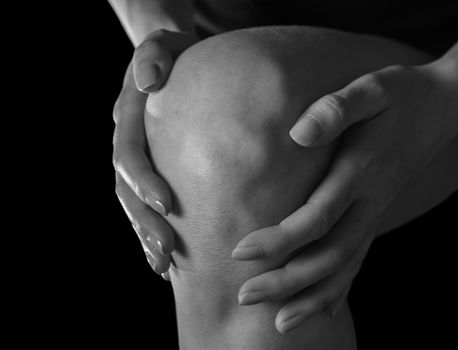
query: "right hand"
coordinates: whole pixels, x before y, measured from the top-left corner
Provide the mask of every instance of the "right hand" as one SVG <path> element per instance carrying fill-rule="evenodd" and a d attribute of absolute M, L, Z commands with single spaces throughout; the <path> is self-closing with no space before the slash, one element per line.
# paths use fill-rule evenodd
<path fill-rule="evenodd" d="M 149 263 L 155 272 L 168 279 L 167 273 L 170 263 L 169 255 L 174 249 L 174 234 L 172 229 L 160 215 L 166 215 L 170 212 L 172 205 L 171 195 L 167 185 L 154 171 L 147 155 L 147 144 L 144 127 L 144 111 L 147 97 L 145 93 L 157 90 L 165 83 L 173 65 L 174 59 L 187 48 L 199 40 L 194 34 L 164 30 L 159 30 L 151 33 L 136 49 L 132 60 L 127 70 L 121 92 L 115 104 L 113 113 L 115 121 L 113 163 L 116 173 L 116 193 L 141 242 Z"/>

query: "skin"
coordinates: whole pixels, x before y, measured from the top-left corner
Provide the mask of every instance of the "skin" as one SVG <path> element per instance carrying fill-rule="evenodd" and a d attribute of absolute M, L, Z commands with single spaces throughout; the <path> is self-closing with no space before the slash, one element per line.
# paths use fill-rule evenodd
<path fill-rule="evenodd" d="M 310 241 L 311 236 L 323 237 L 334 222 L 350 222 L 345 230 L 351 234 L 349 239 L 324 248 L 321 252 L 331 251 L 344 252 L 350 250 L 365 235 L 371 236 L 376 225 L 375 235 L 383 233 L 429 210 L 457 189 L 456 161 L 458 125 L 456 96 L 458 92 L 457 46 L 423 69 L 411 69 L 407 66 L 380 70 L 364 78 L 360 77 L 346 87 L 336 87 L 335 92 L 320 98 L 304 111 L 311 112 L 324 129 L 323 136 L 316 144 L 306 138 L 315 133 L 317 129 L 303 123 L 309 119 L 305 117 L 290 137 L 306 147 L 324 144 L 344 132 L 342 145 L 351 146 L 340 148 L 334 160 L 333 172 L 328 175 L 312 196 L 314 205 L 309 204 L 296 213 L 294 233 L 287 242 L 289 246 L 298 247 Z M 114 142 L 114 164 L 116 171 L 117 194 L 141 240 L 153 269 L 159 273 L 167 271 L 169 262 L 168 253 L 174 249 L 174 238 L 171 230 L 165 225 L 159 214 L 166 214 L 172 207 L 171 195 L 165 182 L 153 172 L 145 152 L 146 144 L 142 122 L 142 112 L 146 98 L 135 87 L 148 91 L 159 89 L 166 80 L 174 60 L 179 53 L 197 40 L 192 28 L 192 6 L 189 1 L 115 1 L 111 2 L 136 47 L 147 34 L 161 28 L 169 29 L 152 35 L 137 48 L 133 63 L 137 64 L 137 85 L 130 65 L 114 113 L 116 124 Z M 279 231 L 280 226 L 275 225 L 251 236 L 257 245 L 271 254 L 281 249 L 285 244 L 268 238 L 264 233 Z M 297 303 L 289 304 L 289 312 L 314 313 L 322 311 L 315 297 L 314 307 L 308 311 L 303 308 L 314 298 L 304 293 L 297 293 Z M 403 150 L 404 157 L 415 160 L 399 172 L 385 171 L 382 178 L 379 172 L 367 169 L 392 168 L 400 154 L 391 150 Z M 342 213 L 353 203 L 359 203 L 354 215 L 367 220 L 346 220 Z M 393 138 L 391 133 L 383 134 L 378 131 L 406 129 L 406 134 Z M 340 289 L 352 281 L 348 279 L 328 287 L 328 291 Z M 420 151 L 413 152 L 405 140 L 415 140 L 414 145 L 421 144 Z M 340 259 L 341 270 L 346 271 L 351 266 L 348 259 Z M 294 289 L 306 288 L 305 274 Z M 405 115 L 412 117 L 405 129 L 400 123 Z M 343 302 L 340 296 L 331 310 L 331 315 Z M 350 175 L 342 164 L 359 170 Z M 410 132 L 410 125 L 417 125 L 415 135 Z M 377 142 L 371 142 L 374 131 L 378 135 Z M 371 212 L 363 212 L 366 207 L 372 208 Z M 161 69 L 155 71 L 155 61 Z M 323 289 L 316 294 L 327 294 Z M 350 193 L 341 189 L 352 188 Z M 428 119 L 430 115 L 436 116 L 434 120 Z M 344 131 L 351 125 L 356 123 L 350 130 Z M 369 184 L 362 189 L 361 183 Z M 284 290 L 277 293 L 289 293 Z"/>
<path fill-rule="evenodd" d="M 195 36 L 192 20 L 193 5 L 191 1 L 180 0 L 109 0 L 110 4 L 113 8 L 136 50 L 132 61 L 127 68 L 122 89 L 114 107 L 113 114 L 115 125 L 113 140 L 113 163 L 116 179 L 116 193 L 138 237 L 153 270 L 157 273 L 165 273 L 169 265 L 168 255 L 174 248 L 174 234 L 162 219 L 162 215 L 166 215 L 172 206 L 169 189 L 164 181 L 154 173 L 146 153 L 146 142 L 143 119 L 147 94 L 142 92 L 160 88 L 166 80 L 168 72 L 161 71 L 159 75 L 153 68 L 155 60 L 161 68 L 171 68 L 176 57 L 199 38 Z M 135 71 L 139 78 L 134 80 L 134 65 Z"/>
<path fill-rule="evenodd" d="M 308 260 L 306 256 L 296 257 L 288 261 L 290 277 L 281 268 L 248 280 L 241 288 L 240 294 L 261 290 L 271 298 L 290 297 L 278 314 L 276 321 L 297 315 L 307 318 L 323 310 L 319 295 L 329 293 L 333 290 L 348 290 L 353 278 L 342 279 L 331 286 L 321 289 L 313 296 L 302 292 L 313 283 L 312 277 L 319 273 L 321 278 L 337 278 L 354 269 L 350 253 L 365 252 L 364 241 L 370 240 L 422 214 L 458 190 L 458 165 L 455 158 L 458 153 L 458 84 L 454 79 L 458 74 L 458 62 L 454 48 L 441 59 L 425 65 L 410 67 L 397 65 L 360 77 L 344 88 L 322 98 L 307 108 L 302 119 L 290 130 L 290 135 L 301 145 L 319 146 L 331 141 L 350 125 L 353 129 L 345 134 L 331 169 L 304 206 L 278 224 L 252 233 L 239 243 L 238 248 L 247 245 L 263 253 L 233 253 L 234 257 L 242 260 L 278 258 L 313 241 L 321 242 L 341 232 L 345 232 L 345 240 L 322 247 L 314 264 L 321 267 L 321 271 L 304 269 Z M 337 311 L 342 298 L 338 298 L 328 310 L 331 314 Z M 310 140 L 317 127 L 321 136 L 315 143 Z M 245 301 L 250 304 L 267 300 L 261 296 Z M 284 223 L 290 224 L 286 239 L 282 235 Z M 332 251 L 337 257 L 337 262 L 326 258 Z M 309 215 L 314 212 L 321 213 L 317 216 Z"/>
<path fill-rule="evenodd" d="M 202 41 L 186 50 L 178 59 L 165 86 L 149 96 L 145 117 L 147 137 L 156 173 L 165 178 L 172 191 L 174 206 L 166 219 L 176 232 L 176 248 L 172 255 L 173 265 L 170 271 L 175 296 L 181 349 L 355 349 L 355 341 L 351 316 L 345 299 L 342 312 L 334 318 L 321 314 L 303 324 L 297 329 L 283 336 L 275 331 L 275 317 L 283 302 L 275 299 L 255 306 L 239 306 L 236 297 L 240 285 L 249 277 L 282 267 L 297 251 L 281 257 L 249 262 L 238 262 L 230 257 L 231 249 L 249 232 L 278 222 L 298 208 L 311 193 L 325 173 L 331 158 L 339 145 L 339 141 L 314 149 L 301 148 L 289 138 L 288 131 L 296 121 L 298 113 L 320 96 L 365 73 L 392 63 L 421 63 L 429 58 L 397 44 L 378 39 L 304 27 L 276 27 L 231 32 Z M 353 269 L 338 279 L 354 276 L 371 242 L 364 240 L 365 250 L 352 256 Z M 342 233 L 306 250 L 312 267 L 320 247 L 342 239 Z M 334 300 L 343 290 L 324 295 L 325 303 Z M 335 282 L 329 279 L 316 284 L 321 287 Z M 284 325 L 276 324 L 281 331 Z M 289 321 L 297 324 L 300 320 Z"/>

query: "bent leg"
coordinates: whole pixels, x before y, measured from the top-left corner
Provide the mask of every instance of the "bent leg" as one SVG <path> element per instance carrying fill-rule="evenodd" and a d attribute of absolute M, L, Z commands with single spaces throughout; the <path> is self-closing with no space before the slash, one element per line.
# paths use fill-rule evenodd
<path fill-rule="evenodd" d="M 302 111 L 317 98 L 343 86 L 360 75 L 390 64 L 419 64 L 423 58 L 413 51 L 385 41 L 315 29 L 297 28 L 266 28 L 237 31 L 210 38 L 190 48 L 178 59 L 165 87 L 148 98 L 146 118 L 147 135 L 156 169 L 168 182 L 174 194 L 174 210 L 167 219 L 177 233 L 177 250 L 173 253 L 174 267 L 170 270 L 175 295 L 181 348 L 189 349 L 354 349 L 355 345 L 351 316 L 347 304 L 334 320 L 320 314 L 283 337 L 275 330 L 274 320 L 281 302 L 268 302 L 252 306 L 238 306 L 237 290 L 250 277 L 282 265 L 285 261 L 240 262 L 230 259 L 231 251 L 246 234 L 259 228 L 276 224 L 304 203 L 326 170 L 336 144 L 317 149 L 306 149 L 298 146 L 289 138 L 288 131 Z"/>

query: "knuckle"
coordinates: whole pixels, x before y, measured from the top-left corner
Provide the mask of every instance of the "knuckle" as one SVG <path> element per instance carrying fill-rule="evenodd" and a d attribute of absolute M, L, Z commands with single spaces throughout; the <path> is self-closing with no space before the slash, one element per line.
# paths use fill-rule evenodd
<path fill-rule="evenodd" d="M 292 280 L 292 276 L 293 274 L 291 270 L 293 268 L 290 262 L 283 267 L 279 269 L 279 273 L 277 275 L 276 282 L 273 284 L 276 286 L 285 286 L 289 285 Z"/>
<path fill-rule="evenodd" d="M 368 171 L 377 163 L 377 154 L 373 151 L 369 149 L 358 149 L 354 148 L 346 154 L 342 161 L 345 162 L 345 165 L 352 175 L 351 175 L 354 180 L 353 183 L 355 186 L 358 182 L 358 179 L 362 177 Z M 351 196 L 353 190 L 352 186 L 349 186 L 349 191 Z"/>
<path fill-rule="evenodd" d="M 390 97 L 389 90 L 390 92 L 389 85 L 389 80 L 387 76 L 382 72 L 374 72 L 376 73 L 371 73 L 367 75 L 363 85 L 371 92 L 371 95 L 374 95 L 384 103 L 388 101 Z"/>
<path fill-rule="evenodd" d="M 334 300 L 329 296 L 324 296 L 318 301 L 317 302 L 317 307 L 318 311 L 324 311 L 328 310 L 333 306 Z"/>
<path fill-rule="evenodd" d="M 346 98 L 336 93 L 331 94 L 327 95 L 321 100 L 320 106 L 325 112 L 337 117 L 340 120 L 344 120 L 346 113 L 348 109 L 348 102 Z"/>
<path fill-rule="evenodd" d="M 379 71 L 366 75 L 366 80 L 365 82 L 370 89 L 381 99 L 385 102 L 388 102 L 388 100 L 392 99 L 392 95 L 390 92 L 398 85 L 394 82 L 398 81 L 398 78 L 404 78 L 408 76 L 410 71 L 410 68 L 400 65 L 394 65 L 385 68 Z"/>
<path fill-rule="evenodd" d="M 273 279 L 268 289 L 269 295 L 273 298 L 282 298 L 288 295 L 296 289 L 297 284 L 291 272 L 291 268 L 288 264 L 281 268 Z"/>
<path fill-rule="evenodd" d="M 339 247 L 334 247 L 336 248 L 331 249 L 328 254 L 328 262 L 330 266 L 332 271 L 336 271 L 340 269 L 344 263 L 348 261 L 349 257 L 350 254 L 348 249 Z"/>
<path fill-rule="evenodd" d="M 332 223 L 332 217 L 331 210 L 326 208 L 317 208 L 316 211 L 316 226 L 315 235 L 314 239 L 318 239 L 324 236 L 327 232 Z"/>

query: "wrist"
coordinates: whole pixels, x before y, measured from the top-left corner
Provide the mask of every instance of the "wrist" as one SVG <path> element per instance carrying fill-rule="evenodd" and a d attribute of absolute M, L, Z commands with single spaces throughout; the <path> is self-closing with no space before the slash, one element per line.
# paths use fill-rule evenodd
<path fill-rule="evenodd" d="M 421 72 L 433 83 L 434 90 L 439 93 L 434 94 L 442 101 L 438 102 L 442 105 L 440 110 L 444 112 L 444 117 L 448 120 L 443 124 L 448 127 L 452 138 L 458 137 L 458 99 L 455 97 L 458 96 L 458 56 L 447 55 L 439 59 L 423 66 L 418 67 Z"/>
<path fill-rule="evenodd" d="M 192 1 L 188 0 L 139 0 L 133 1 L 111 0 L 109 1 L 115 11 L 127 34 L 135 47 L 139 45 L 147 35 L 154 31 L 161 29 L 166 29 L 172 31 L 177 31 L 194 33 L 193 6 Z"/>
<path fill-rule="evenodd" d="M 189 33 L 195 35 L 195 31 L 194 26 L 188 24 L 175 18 L 169 17 L 163 17 L 159 18 L 149 18 L 141 23 L 136 25 L 135 34 L 136 39 L 133 45 L 137 46 L 144 41 L 145 37 L 151 33 L 158 30 L 163 29 L 174 32 L 182 32 Z"/>

